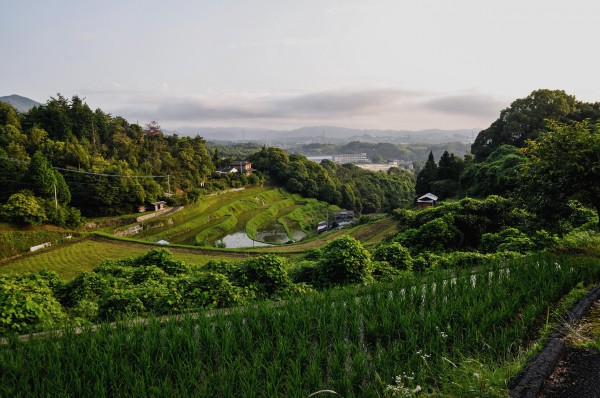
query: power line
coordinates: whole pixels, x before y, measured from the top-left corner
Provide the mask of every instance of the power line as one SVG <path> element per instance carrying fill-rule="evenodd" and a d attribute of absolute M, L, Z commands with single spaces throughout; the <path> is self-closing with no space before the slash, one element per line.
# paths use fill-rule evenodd
<path fill-rule="evenodd" d="M 77 170 L 69 169 L 52 166 L 50 167 L 54 169 L 62 171 L 77 173 L 82 174 L 102 176 L 110 177 L 129 178 L 169 178 L 169 175 L 133 175 L 113 174 L 99 173 Z M 16 159 L 5 157 L 0 157 L 0 159 L 7 160 L 20 163 L 28 164 L 30 162 L 24 160 Z"/>

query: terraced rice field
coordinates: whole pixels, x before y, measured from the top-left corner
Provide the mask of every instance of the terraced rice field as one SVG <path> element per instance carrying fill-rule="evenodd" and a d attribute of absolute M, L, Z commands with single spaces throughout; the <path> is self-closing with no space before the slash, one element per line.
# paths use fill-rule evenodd
<path fill-rule="evenodd" d="M 146 221 L 142 232 L 132 237 L 146 241 L 153 242 L 163 239 L 173 244 L 205 246 L 213 246 L 226 236 L 237 233 L 247 233 L 249 237 L 256 240 L 268 235 L 270 230 L 279 232 L 278 242 L 285 243 L 290 240 L 297 240 L 302 237 L 314 235 L 314 228 L 317 222 L 325 218 L 328 208 L 331 213 L 338 208 L 313 199 L 306 199 L 278 188 L 258 187 L 204 197 L 191 207 L 172 215 Z"/>
<path fill-rule="evenodd" d="M 157 247 L 153 245 L 149 245 L 98 239 L 86 239 L 75 243 L 21 257 L 8 263 L 0 264 L 0 273 L 17 273 L 34 272 L 46 269 L 55 270 L 63 280 L 68 280 L 83 272 L 90 271 L 97 266 L 105 259 L 121 259 L 140 255 Z M 178 249 L 178 248 L 169 247 L 177 259 L 196 264 L 203 264 L 211 259 L 227 259 L 244 258 L 249 255 L 244 253 L 227 252 Z"/>
<path fill-rule="evenodd" d="M 151 222 L 165 224 L 159 227 L 145 230 L 124 240 L 94 237 L 33 253 L 0 263 L 0 273 L 22 272 L 33 272 L 45 269 L 54 270 L 65 280 L 96 267 L 105 259 L 120 259 L 140 255 L 156 247 L 153 243 L 160 239 L 165 239 L 171 243 L 195 246 L 188 248 L 168 246 L 177 258 L 195 264 L 203 264 L 211 259 L 226 259 L 245 258 L 265 251 L 287 256 L 293 256 L 321 246 L 330 240 L 345 234 L 349 234 L 366 244 L 378 242 L 397 228 L 395 221 L 388 219 L 347 229 L 334 231 L 317 236 L 313 226 L 325 217 L 328 205 L 313 199 L 306 199 L 277 188 L 258 187 L 206 197 L 184 210 Z M 298 243 L 259 248 L 225 251 L 211 250 L 211 246 L 219 239 L 237 233 L 244 233 L 253 238 L 262 237 L 265 241 L 268 234 L 277 230 L 281 236 L 279 242 L 294 241 L 305 234 L 308 238 Z M 336 208 L 329 207 L 330 212 Z"/>

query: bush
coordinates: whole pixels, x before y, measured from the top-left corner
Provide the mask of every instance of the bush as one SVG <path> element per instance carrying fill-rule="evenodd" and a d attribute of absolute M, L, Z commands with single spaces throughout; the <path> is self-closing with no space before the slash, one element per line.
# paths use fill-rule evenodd
<path fill-rule="evenodd" d="M 10 196 L 5 204 L 0 207 L 0 216 L 8 221 L 21 224 L 25 224 L 38 225 L 44 223 L 47 219 L 41 200 L 39 200 L 30 193 L 15 193 Z"/>
<path fill-rule="evenodd" d="M 46 281 L 43 274 L 35 273 L 28 274 L 0 276 L 0 334 L 11 332 L 23 333 L 42 329 L 58 323 L 66 319 L 66 315 L 58 301 L 54 296 L 51 288 Z"/>
<path fill-rule="evenodd" d="M 181 278 L 177 283 L 177 287 L 181 297 L 181 306 L 186 309 L 211 308 L 218 308 L 229 307 L 240 304 L 244 301 L 242 291 L 231 283 L 225 275 L 213 272 L 207 272 L 205 273 L 199 273 L 190 277 Z"/>
<path fill-rule="evenodd" d="M 373 251 L 372 255 L 374 260 L 379 261 L 385 261 L 391 266 L 399 270 L 412 270 L 412 258 L 408 250 L 395 241 L 391 243 L 387 243 L 379 244 Z"/>
<path fill-rule="evenodd" d="M 235 265 L 230 263 L 225 260 L 210 260 L 202 266 L 202 271 L 208 271 L 225 275 L 230 277 L 231 272 L 235 269 Z"/>
<path fill-rule="evenodd" d="M 394 280 L 401 277 L 404 278 L 408 278 L 412 276 L 412 272 L 408 271 L 404 271 L 397 268 L 391 265 L 386 261 L 373 261 L 373 268 L 372 275 L 376 281 L 387 281 Z"/>
<path fill-rule="evenodd" d="M 304 283 L 315 286 L 319 286 L 320 270 L 318 263 L 316 261 L 304 260 L 295 264 L 295 266 L 290 270 L 289 275 L 291 279 L 294 283 Z"/>
<path fill-rule="evenodd" d="M 269 254 L 258 257 L 249 259 L 244 261 L 236 268 L 231 272 L 231 279 L 237 286 L 249 287 L 254 290 L 258 298 L 268 298 L 287 289 L 292 283 L 287 273 L 286 259 Z"/>
<path fill-rule="evenodd" d="M 349 236 L 345 235 L 341 237 L 331 241 L 322 248 L 322 255 L 319 261 L 321 278 L 322 284 L 327 285 L 362 283 L 370 281 L 372 268 L 371 260 L 369 252 L 364 248 L 360 242 Z"/>
<path fill-rule="evenodd" d="M 438 252 L 459 248 L 463 240 L 463 234 L 454 224 L 454 216 L 451 214 L 445 214 L 441 217 L 432 219 L 419 227 L 418 229 L 409 229 L 396 236 L 395 240 L 406 247 L 410 247 L 413 252 L 429 251 Z"/>
<path fill-rule="evenodd" d="M 124 316 L 132 316 L 139 315 L 145 312 L 145 308 L 143 303 L 140 298 L 140 292 L 136 289 L 117 289 L 101 298 L 98 307 L 98 316 L 104 320 L 113 320 L 118 319 Z"/>

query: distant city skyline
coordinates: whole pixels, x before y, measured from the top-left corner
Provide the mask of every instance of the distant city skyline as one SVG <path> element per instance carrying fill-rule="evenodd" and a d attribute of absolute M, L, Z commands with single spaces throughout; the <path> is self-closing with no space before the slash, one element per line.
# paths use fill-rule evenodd
<path fill-rule="evenodd" d="M 4 0 L 0 17 L 0 48 L 4 57 L 0 65 L 0 96 L 18 94 L 43 103 L 56 94 L 84 97 L 89 106 L 144 124 L 156 119 L 165 128 L 219 126 L 268 128 L 286 130 L 312 125 L 333 125 L 351 128 L 405 130 L 487 128 L 511 102 L 541 88 L 561 89 L 583 101 L 600 102 L 600 86 L 592 43 L 600 34 L 600 4 L 589 0 L 558 1 L 552 0 L 512 0 L 485 2 L 472 0 L 442 1 L 367 0 L 307 1 L 258 0 L 248 1 L 132 1 L 78 2 L 74 0 L 35 2 Z"/>

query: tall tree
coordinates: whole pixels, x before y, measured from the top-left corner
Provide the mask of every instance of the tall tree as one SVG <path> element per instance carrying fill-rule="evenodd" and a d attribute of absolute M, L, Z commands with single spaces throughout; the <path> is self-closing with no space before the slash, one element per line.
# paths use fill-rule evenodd
<path fill-rule="evenodd" d="M 419 173 L 417 177 L 415 189 L 417 195 L 422 195 L 430 192 L 431 188 L 431 182 L 435 180 L 437 177 L 438 168 L 433 156 L 432 152 L 429 153 L 428 159 L 424 167 Z"/>
<path fill-rule="evenodd" d="M 544 89 L 534 91 L 525 98 L 516 100 L 507 108 L 501 111 L 500 116 L 490 127 L 480 132 L 472 145 L 471 150 L 478 162 L 487 158 L 495 149 L 504 144 L 523 148 L 527 139 L 535 139 L 544 128 L 547 119 L 564 122 L 568 120 L 567 116 L 576 111 L 577 103 L 574 96 L 568 95 L 563 90 L 549 90 Z"/>
<path fill-rule="evenodd" d="M 587 122 L 568 124 L 551 122 L 548 131 L 544 132 L 534 141 L 530 141 L 525 149 L 525 153 L 531 161 L 525 164 L 522 175 L 523 193 L 525 198 L 534 204 L 535 208 L 549 216 L 556 215 L 561 207 L 567 206 L 567 199 L 574 196 L 588 201 L 600 214 L 600 124 L 591 125 Z"/>
<path fill-rule="evenodd" d="M 28 167 L 27 176 L 28 182 L 32 184 L 32 191 L 38 196 L 45 198 L 49 198 L 53 196 L 56 183 L 56 176 L 50 164 L 41 152 L 36 152 L 32 157 Z"/>

